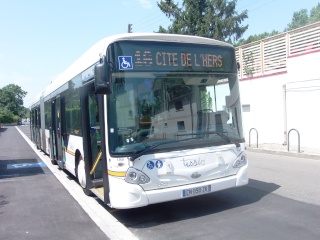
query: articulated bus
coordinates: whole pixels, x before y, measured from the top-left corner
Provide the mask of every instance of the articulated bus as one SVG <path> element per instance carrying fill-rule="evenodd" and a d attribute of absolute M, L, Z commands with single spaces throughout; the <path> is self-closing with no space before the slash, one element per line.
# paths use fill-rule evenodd
<path fill-rule="evenodd" d="M 52 163 L 68 171 L 75 176 L 86 194 L 94 194 L 110 207 L 121 209 L 141 207 L 146 205 L 192 197 L 225 189 L 242 186 L 248 183 L 248 163 L 242 126 L 242 114 L 239 89 L 238 70 L 234 48 L 229 44 L 211 39 L 193 36 L 150 33 L 146 34 L 129 33 L 105 38 L 90 49 L 45 89 L 33 102 L 31 108 L 31 136 L 36 146 L 50 156 Z"/>

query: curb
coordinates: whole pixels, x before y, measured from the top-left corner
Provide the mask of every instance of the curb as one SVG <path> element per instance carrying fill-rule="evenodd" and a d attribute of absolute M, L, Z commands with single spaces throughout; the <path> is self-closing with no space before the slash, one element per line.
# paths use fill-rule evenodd
<path fill-rule="evenodd" d="M 252 152 L 257 152 L 271 154 L 277 155 L 288 156 L 300 158 L 307 158 L 311 159 L 320 160 L 320 155 L 314 154 L 293 152 L 290 152 L 278 150 L 264 149 L 255 148 L 247 147 L 247 151 Z"/>

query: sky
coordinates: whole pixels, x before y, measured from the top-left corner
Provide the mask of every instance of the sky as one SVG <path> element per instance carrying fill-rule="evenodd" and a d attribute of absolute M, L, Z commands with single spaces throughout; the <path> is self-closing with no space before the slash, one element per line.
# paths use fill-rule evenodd
<path fill-rule="evenodd" d="M 24 107 L 30 107 L 34 98 L 88 49 L 98 41 L 108 36 L 127 32 L 129 23 L 132 24 L 132 32 L 150 32 L 157 31 L 160 25 L 166 28 L 171 23 L 159 9 L 156 3 L 161 0 L 34 0 L 0 0 L 0 89 L 9 84 L 15 84 L 28 93 L 24 99 Z M 320 2 L 319 0 L 305 0 L 301 1 L 291 0 L 237 0 L 237 13 L 248 10 L 248 18 L 241 24 L 250 26 L 243 36 L 245 38 L 252 35 L 275 30 L 282 32 L 291 21 L 294 12 L 304 9 L 310 10 Z M 183 0 L 179 0 L 180 6 Z"/>

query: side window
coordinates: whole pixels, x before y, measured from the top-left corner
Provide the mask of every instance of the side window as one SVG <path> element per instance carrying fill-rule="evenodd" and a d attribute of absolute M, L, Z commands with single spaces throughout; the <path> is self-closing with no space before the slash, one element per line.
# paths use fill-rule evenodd
<path fill-rule="evenodd" d="M 51 101 L 47 101 L 47 103 L 46 101 L 44 107 L 45 109 L 44 108 L 45 113 L 45 128 L 48 129 L 51 127 Z"/>
<path fill-rule="evenodd" d="M 90 123 L 90 127 L 94 127 L 99 126 L 99 120 L 98 109 L 98 105 L 97 101 L 96 96 L 93 91 L 90 93 L 89 94 L 89 101 Z"/>
<path fill-rule="evenodd" d="M 80 98 L 80 94 L 81 78 L 77 77 L 76 77 L 71 81 L 69 83 L 69 87 L 67 91 L 66 92 L 65 98 L 66 118 L 66 123 L 67 133 L 74 135 L 82 135 L 82 128 L 81 113 Z"/>

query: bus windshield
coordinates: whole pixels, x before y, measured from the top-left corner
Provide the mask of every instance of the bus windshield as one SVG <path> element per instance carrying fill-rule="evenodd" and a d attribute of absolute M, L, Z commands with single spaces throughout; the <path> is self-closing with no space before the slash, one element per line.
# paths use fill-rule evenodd
<path fill-rule="evenodd" d="M 241 108 L 239 96 L 239 88 L 236 71 L 234 67 L 234 60 L 229 50 L 224 52 L 225 48 L 217 49 L 211 54 L 203 48 L 191 48 L 186 45 L 184 49 L 190 49 L 190 53 L 186 50 L 182 53 L 177 47 L 174 52 L 167 47 L 167 53 L 171 50 L 171 56 L 166 55 L 167 60 L 161 56 L 165 53 L 154 47 L 148 49 L 148 63 L 140 56 L 145 50 L 130 48 L 125 43 L 124 48 L 119 44 L 115 48 L 117 53 L 114 57 L 118 69 L 112 75 L 113 87 L 112 92 L 108 97 L 107 111 L 108 115 L 109 152 L 114 155 L 133 155 L 145 152 L 149 149 L 153 152 L 170 151 L 223 145 L 233 143 L 237 144 L 244 141 L 241 119 Z M 210 64 L 202 61 L 205 52 L 211 56 Z M 167 64 L 171 58 L 171 67 Z M 183 59 L 187 53 L 187 60 Z M 189 66 L 182 66 L 189 62 Z M 168 66 L 163 66 L 165 61 Z"/>

